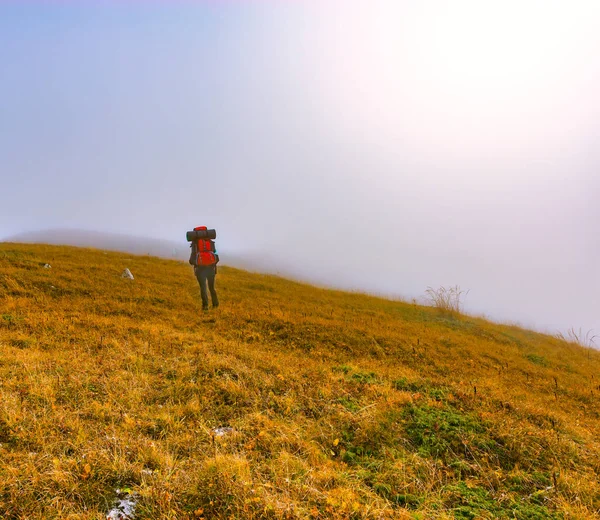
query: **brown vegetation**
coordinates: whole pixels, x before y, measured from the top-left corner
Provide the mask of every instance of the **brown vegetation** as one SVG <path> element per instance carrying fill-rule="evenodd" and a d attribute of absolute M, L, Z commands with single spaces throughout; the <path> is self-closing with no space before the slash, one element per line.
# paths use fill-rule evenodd
<path fill-rule="evenodd" d="M 445 315 L 432 308 L 356 294 L 320 289 L 278 278 L 220 267 L 218 281 L 222 308 L 202 315 L 197 285 L 187 263 L 65 247 L 3 243 L 0 252 L 0 516 L 15 519 L 104 519 L 119 490 L 136 498 L 138 519 L 315 518 L 528 518 L 600 518 L 600 484 L 599 353 L 559 339 L 454 313 Z M 135 281 L 119 277 L 125 267 L 132 269 Z"/>

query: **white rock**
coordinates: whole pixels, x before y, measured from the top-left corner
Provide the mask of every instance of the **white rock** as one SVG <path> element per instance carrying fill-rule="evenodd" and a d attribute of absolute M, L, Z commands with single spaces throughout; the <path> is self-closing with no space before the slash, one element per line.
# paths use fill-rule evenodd
<path fill-rule="evenodd" d="M 215 437 L 219 437 L 224 436 L 230 434 L 232 434 L 234 430 L 230 427 L 221 427 L 213 429 L 213 433 Z"/>
<path fill-rule="evenodd" d="M 43 266 L 43 268 L 48 269 L 52 268 L 51 267 L 51 265 L 47 263 Z"/>
<path fill-rule="evenodd" d="M 107 516 L 107 520 L 130 520 L 134 518 L 134 514 L 137 503 L 137 495 L 129 492 L 122 492 L 121 490 L 117 490 L 117 498 L 116 505 L 109 512 Z"/>
<path fill-rule="evenodd" d="M 128 268 L 126 268 L 121 275 L 121 277 L 126 278 L 133 280 L 134 278 L 134 277 L 131 272 Z"/>

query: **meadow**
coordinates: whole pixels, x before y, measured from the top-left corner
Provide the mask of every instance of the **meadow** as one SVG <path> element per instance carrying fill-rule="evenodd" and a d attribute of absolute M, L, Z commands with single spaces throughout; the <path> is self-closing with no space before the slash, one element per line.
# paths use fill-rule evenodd
<path fill-rule="evenodd" d="M 555 337 L 413 303 L 314 287 L 280 278 L 220 266 L 217 282 L 221 308 L 202 313 L 198 285 L 188 264 L 172 260 L 70 247 L 0 243 L 0 516 L 9 519 L 105 519 L 119 498 L 135 505 L 134 519 L 600 519 L 600 352 Z M 129 268 L 136 280 L 121 278 L 123 269 Z"/>

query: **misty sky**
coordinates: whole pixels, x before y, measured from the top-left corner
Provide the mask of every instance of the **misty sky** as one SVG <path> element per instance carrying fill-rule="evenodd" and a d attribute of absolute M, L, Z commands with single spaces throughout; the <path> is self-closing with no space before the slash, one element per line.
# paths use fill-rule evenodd
<path fill-rule="evenodd" d="M 468 311 L 554 333 L 571 327 L 600 330 L 599 226 L 600 158 L 600 1 L 382 0 L 138 2 L 0 2 L 0 238 L 32 229 L 71 227 L 185 241 L 185 230 L 202 224 L 217 228 L 221 255 L 262 255 L 272 268 L 323 284 L 411 298 L 422 296 L 428 286 L 457 285 L 470 290 L 466 303 Z"/>

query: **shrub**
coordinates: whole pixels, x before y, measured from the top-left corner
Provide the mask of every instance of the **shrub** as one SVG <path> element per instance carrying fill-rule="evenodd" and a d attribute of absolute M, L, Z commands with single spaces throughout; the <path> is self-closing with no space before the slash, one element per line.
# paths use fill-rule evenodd
<path fill-rule="evenodd" d="M 444 312 L 453 313 L 461 313 L 462 301 L 467 295 L 469 291 L 463 291 L 457 284 L 456 286 L 446 288 L 443 285 L 436 290 L 429 286 L 425 292 L 427 300 L 430 302 L 432 306 Z"/>

